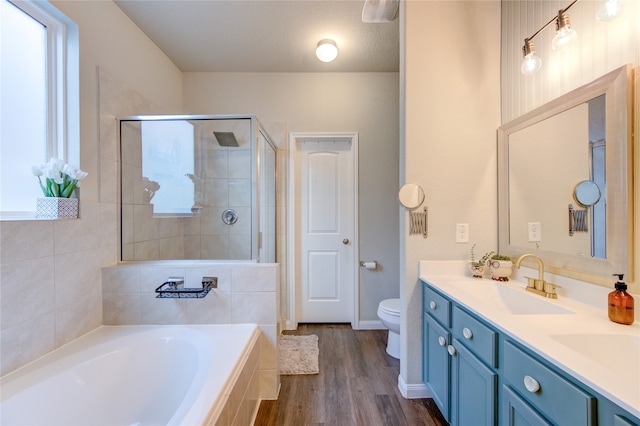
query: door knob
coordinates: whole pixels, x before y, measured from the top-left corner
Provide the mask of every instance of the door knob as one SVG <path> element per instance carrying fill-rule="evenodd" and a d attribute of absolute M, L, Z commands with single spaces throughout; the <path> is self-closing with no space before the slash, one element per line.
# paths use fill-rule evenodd
<path fill-rule="evenodd" d="M 346 238 L 344 239 L 343 239 L 342 243 L 346 245 L 349 244 L 349 240 L 350 239 Z"/>

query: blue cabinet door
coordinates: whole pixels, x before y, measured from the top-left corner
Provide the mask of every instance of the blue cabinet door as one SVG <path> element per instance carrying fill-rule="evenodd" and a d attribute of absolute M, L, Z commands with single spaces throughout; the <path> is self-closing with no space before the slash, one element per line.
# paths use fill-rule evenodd
<path fill-rule="evenodd" d="M 447 346 L 451 340 L 451 334 L 429 315 L 423 313 L 423 380 L 427 388 L 431 394 L 436 404 L 447 421 L 450 421 L 450 412 L 449 408 L 450 394 L 450 358 L 447 351 Z"/>
<path fill-rule="evenodd" d="M 498 374 L 484 364 L 457 340 L 453 338 L 452 345 L 453 349 L 449 348 L 452 362 L 451 387 L 451 424 L 458 426 L 494 426 L 497 421 L 497 392 Z"/>
<path fill-rule="evenodd" d="M 502 415 L 501 426 L 551 426 L 551 424 L 538 413 L 526 402 L 522 399 L 509 387 L 504 384 L 502 391 L 501 411 Z"/>

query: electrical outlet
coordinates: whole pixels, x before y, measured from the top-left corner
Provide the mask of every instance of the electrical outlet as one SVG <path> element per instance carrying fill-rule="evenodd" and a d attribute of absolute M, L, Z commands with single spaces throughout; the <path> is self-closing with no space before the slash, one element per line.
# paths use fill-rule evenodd
<path fill-rule="evenodd" d="M 528 241 L 531 242 L 540 242 L 541 240 L 541 226 L 540 222 L 529 222 L 528 225 Z"/>
<path fill-rule="evenodd" d="M 468 243 L 469 241 L 469 224 L 467 223 L 459 223 L 457 224 L 456 225 L 456 243 Z"/>

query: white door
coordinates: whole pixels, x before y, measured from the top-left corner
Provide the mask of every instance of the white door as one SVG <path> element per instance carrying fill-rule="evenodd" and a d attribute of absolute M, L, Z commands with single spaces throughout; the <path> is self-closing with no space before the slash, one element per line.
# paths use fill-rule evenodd
<path fill-rule="evenodd" d="M 355 136 L 349 137 L 309 137 L 296 139 L 295 175 L 292 183 L 295 187 L 293 203 L 296 211 L 295 268 L 297 322 L 349 322 L 355 325 L 354 307 L 357 270 L 355 258 L 356 243 L 355 222 L 356 205 L 355 182 Z"/>

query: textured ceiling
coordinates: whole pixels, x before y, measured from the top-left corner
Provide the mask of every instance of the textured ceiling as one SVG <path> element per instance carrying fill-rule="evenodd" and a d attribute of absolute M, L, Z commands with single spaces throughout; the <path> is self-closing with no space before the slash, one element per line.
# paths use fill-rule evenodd
<path fill-rule="evenodd" d="M 115 2 L 130 18 L 175 64 L 182 72 L 397 72 L 399 68 L 399 26 L 397 18 L 389 23 L 361 23 L 361 15 L 364 1 L 338 0 L 293 0 L 283 1 L 261 0 L 115 0 Z M 339 49 L 339 55 L 333 63 L 322 63 L 315 56 L 316 42 L 325 38 L 335 39 Z"/>

